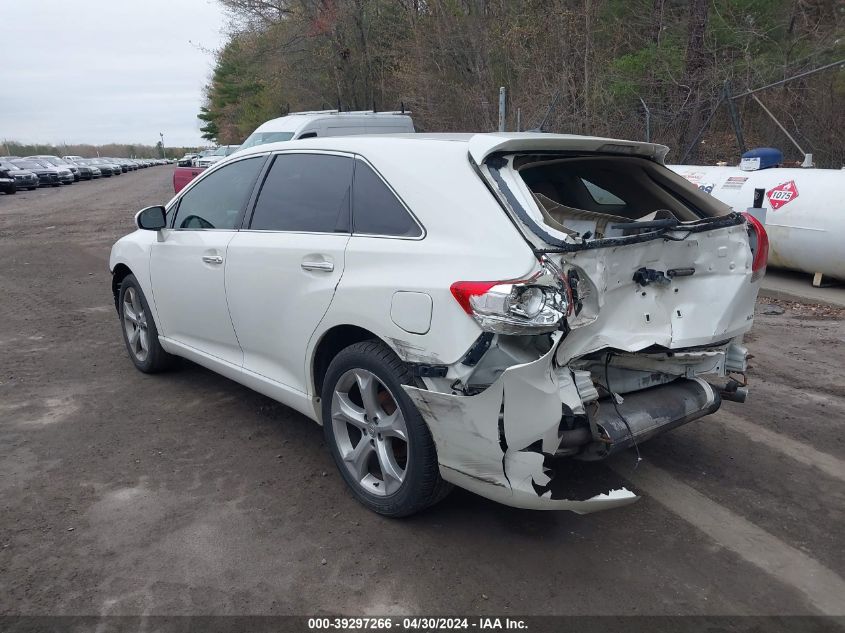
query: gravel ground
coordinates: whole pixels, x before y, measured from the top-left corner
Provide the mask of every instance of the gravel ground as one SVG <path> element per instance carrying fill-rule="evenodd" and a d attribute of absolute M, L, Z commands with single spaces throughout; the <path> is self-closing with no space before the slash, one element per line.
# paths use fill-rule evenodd
<path fill-rule="evenodd" d="M 0 198 L 0 614 L 482 614 L 845 614 L 845 550 L 842 533 L 845 516 L 845 331 L 842 311 L 762 299 L 748 343 L 752 352 L 751 395 L 746 405 L 727 402 L 719 413 L 641 446 L 642 462 L 631 452 L 608 464 L 579 466 L 578 476 L 619 480 L 643 495 L 632 507 L 586 516 L 510 509 L 458 490 L 431 511 L 404 521 L 387 520 L 368 512 L 351 498 L 334 468 L 317 425 L 289 409 L 191 363 L 159 377 L 139 374 L 126 357 L 112 300 L 107 262 L 111 242 L 131 230 L 135 210 L 170 199 L 172 168 L 156 167 L 106 180 Z"/>

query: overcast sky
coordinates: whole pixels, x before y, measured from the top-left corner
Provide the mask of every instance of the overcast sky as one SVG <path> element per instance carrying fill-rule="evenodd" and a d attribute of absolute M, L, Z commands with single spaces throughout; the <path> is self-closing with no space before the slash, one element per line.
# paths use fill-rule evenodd
<path fill-rule="evenodd" d="M 201 139 L 197 117 L 203 98 L 203 86 L 208 82 L 214 61 L 212 51 L 222 46 L 225 15 L 215 0 L 26 0 L 14 1 L 0 0 L 0 138 L 24 142 L 104 144 L 110 142 L 156 144 L 162 131 L 168 146 L 191 146 L 207 143 Z"/>

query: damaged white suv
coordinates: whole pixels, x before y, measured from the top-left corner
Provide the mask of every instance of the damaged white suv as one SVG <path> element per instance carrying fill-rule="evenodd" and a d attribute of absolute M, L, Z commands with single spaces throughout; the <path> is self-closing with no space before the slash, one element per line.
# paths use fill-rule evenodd
<path fill-rule="evenodd" d="M 337 467 L 357 498 L 374 511 L 391 516 L 409 515 L 439 500 L 453 484 L 511 506 L 584 512 L 627 504 L 637 498 L 626 489 L 569 494 L 564 465 L 569 460 L 598 460 L 717 410 L 722 398 L 745 399 L 746 351 L 740 340 L 752 325 L 753 308 L 768 253 L 766 232 L 754 218 L 734 212 L 663 166 L 665 146 L 588 137 L 528 133 L 320 138 L 244 149 L 210 168 L 164 207 L 148 207 L 135 216 L 139 230 L 115 243 L 110 260 L 116 304 L 130 358 L 143 373 L 163 370 L 175 356 L 185 357 L 290 406 L 322 424 Z"/>

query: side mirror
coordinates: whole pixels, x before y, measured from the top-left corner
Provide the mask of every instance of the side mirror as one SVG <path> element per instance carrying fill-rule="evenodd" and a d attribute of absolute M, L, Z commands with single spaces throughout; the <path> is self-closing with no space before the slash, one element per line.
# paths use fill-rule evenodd
<path fill-rule="evenodd" d="M 135 215 L 135 222 L 138 228 L 144 230 L 150 230 L 157 231 L 166 227 L 166 209 L 162 206 L 158 205 L 148 207 L 141 210 Z"/>

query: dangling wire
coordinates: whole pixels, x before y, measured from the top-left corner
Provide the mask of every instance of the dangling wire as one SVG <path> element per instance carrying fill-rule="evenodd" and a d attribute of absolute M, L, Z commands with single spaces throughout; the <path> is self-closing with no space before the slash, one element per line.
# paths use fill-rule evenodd
<path fill-rule="evenodd" d="M 615 394 L 610 387 L 609 378 L 609 364 L 610 360 L 613 355 L 613 352 L 608 352 L 605 361 L 605 387 L 609 394 L 615 410 L 620 419 L 623 421 L 633 442 L 637 458 L 634 469 L 636 469 L 640 461 L 642 460 L 636 439 L 627 420 L 619 409 Z"/>

